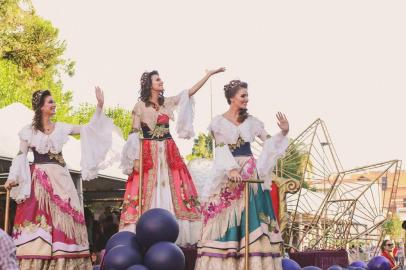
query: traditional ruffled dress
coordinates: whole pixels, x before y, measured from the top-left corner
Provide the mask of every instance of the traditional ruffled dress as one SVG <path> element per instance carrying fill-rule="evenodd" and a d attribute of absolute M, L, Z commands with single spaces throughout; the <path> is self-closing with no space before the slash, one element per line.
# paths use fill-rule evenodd
<path fill-rule="evenodd" d="M 243 179 L 263 179 L 265 184 L 250 184 L 249 197 L 249 259 L 250 269 L 258 269 L 281 270 L 281 244 L 282 240 L 273 209 L 269 191 L 271 184 L 270 176 L 277 160 L 285 151 L 288 145 L 288 139 L 281 134 L 270 137 L 264 129 L 264 124 L 254 117 L 250 116 L 238 126 L 228 120 L 223 116 L 217 116 L 212 121 L 209 128 L 215 139 L 216 144 L 215 153 L 215 158 L 210 178 L 204 188 L 203 196 L 202 212 L 204 221 L 201 241 L 198 244 L 198 257 L 195 270 L 219 270 L 244 269 L 245 237 L 245 213 L 244 196 L 245 184 L 228 181 L 228 174 L 233 169 L 238 169 Z M 259 137 L 265 143 L 261 154 L 257 162 L 253 157 L 250 144 L 254 141 L 255 137 Z"/>
<path fill-rule="evenodd" d="M 133 128 L 140 131 L 142 136 L 143 154 L 142 210 L 144 212 L 152 208 L 163 208 L 174 214 L 180 226 L 180 232 L 176 243 L 180 245 L 195 244 L 200 237 L 201 223 L 201 215 L 198 209 L 199 205 L 197 192 L 190 174 L 169 131 L 169 120 L 174 118 L 174 110 L 178 108 L 177 132 L 180 137 L 189 138 L 194 135 L 192 122 L 193 118 L 193 100 L 189 98 L 187 90 L 176 96 L 166 98 L 162 107 L 157 111 L 152 107 L 146 107 L 144 102 L 140 101 L 135 105 L 133 112 Z M 134 160 L 139 158 L 139 152 L 140 138 L 138 133 L 131 133 L 122 152 L 122 164 L 123 172 L 129 175 L 126 188 L 120 222 L 120 230 L 129 230 L 135 232 L 135 226 L 139 217 L 139 172 L 133 169 Z"/>
<path fill-rule="evenodd" d="M 112 134 L 114 127 L 113 122 L 98 109 L 92 119 L 87 125 L 79 126 L 57 122 L 52 133 L 48 135 L 35 129 L 29 124 L 19 132 L 20 142 L 20 153 L 13 159 L 8 178 L 17 181 L 19 185 L 11 190 L 11 197 L 18 202 L 13 230 L 13 238 L 16 245 L 20 268 L 24 270 L 47 269 L 75 270 L 92 269 L 89 254 L 88 239 L 84 216 L 83 207 L 80 201 L 73 181 L 63 158 L 62 149 L 71 134 L 81 134 L 81 170 L 83 180 L 89 180 L 97 177 L 98 170 L 107 165 L 105 158 L 112 144 Z M 28 151 L 33 151 L 34 161 L 30 166 L 27 156 Z"/>

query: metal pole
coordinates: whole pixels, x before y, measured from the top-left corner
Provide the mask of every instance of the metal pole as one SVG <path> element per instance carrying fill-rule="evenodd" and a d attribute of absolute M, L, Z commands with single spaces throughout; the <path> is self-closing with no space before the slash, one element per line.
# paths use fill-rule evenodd
<path fill-rule="evenodd" d="M 4 230 L 7 234 L 9 230 L 9 224 L 10 200 L 10 189 L 6 189 L 6 200 L 5 213 Z M 18 184 L 14 184 L 10 186 L 13 187 L 18 186 Z M 5 188 L 5 186 L 3 185 L 1 185 L 0 188 Z"/>
<path fill-rule="evenodd" d="M 6 194 L 6 198 L 5 215 L 5 219 L 4 230 L 7 234 L 9 231 L 9 219 L 10 199 L 10 191 L 11 190 L 7 189 Z"/>
<path fill-rule="evenodd" d="M 249 197 L 249 183 L 247 180 L 245 183 L 245 194 L 244 198 L 245 202 L 245 270 L 249 270 Z"/>
<path fill-rule="evenodd" d="M 139 166 L 139 193 L 138 197 L 139 201 L 139 218 L 142 214 L 142 196 L 143 178 L 143 140 L 144 139 L 140 138 L 140 142 L 139 161 L 140 159 Z"/>
<path fill-rule="evenodd" d="M 80 176 L 76 178 L 77 184 L 77 191 L 80 202 L 83 208 L 84 206 L 84 200 L 83 189 L 83 185 L 82 176 L 81 178 Z"/>
<path fill-rule="evenodd" d="M 249 197 L 249 184 L 256 183 L 256 184 L 260 184 L 264 183 L 264 181 L 256 179 L 246 179 L 248 180 L 243 180 L 243 181 L 245 185 L 244 197 L 245 211 L 245 252 L 244 256 L 245 262 L 245 270 L 249 270 Z M 232 180 L 230 181 L 234 182 L 238 181 Z"/>

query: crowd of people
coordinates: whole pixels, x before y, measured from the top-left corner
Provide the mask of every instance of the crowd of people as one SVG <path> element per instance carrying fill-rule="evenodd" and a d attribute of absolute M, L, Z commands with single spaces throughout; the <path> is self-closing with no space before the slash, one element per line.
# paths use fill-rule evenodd
<path fill-rule="evenodd" d="M 360 244 L 358 245 L 352 244 L 348 251 L 350 262 L 355 261 L 368 261 L 375 256 L 380 255 L 386 257 L 390 262 L 392 269 L 404 269 L 405 253 L 405 248 L 403 242 L 398 242 L 395 244 L 391 239 L 384 239 L 381 244 L 378 253 L 377 251 L 377 247 L 373 245 L 366 245 Z"/>

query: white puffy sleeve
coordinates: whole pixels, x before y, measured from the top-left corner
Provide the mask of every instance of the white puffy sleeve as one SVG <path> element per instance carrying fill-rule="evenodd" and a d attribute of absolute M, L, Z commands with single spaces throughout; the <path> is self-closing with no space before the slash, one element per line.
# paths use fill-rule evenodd
<path fill-rule="evenodd" d="M 140 143 L 139 136 L 137 132 L 134 132 L 129 135 L 127 140 L 123 148 L 121 155 L 121 162 L 120 167 L 122 170 L 124 174 L 129 175 L 132 173 L 134 165 L 134 160 L 140 159 L 139 158 L 139 147 Z"/>
<path fill-rule="evenodd" d="M 98 106 L 94 115 L 88 124 L 77 126 L 72 126 L 70 134 L 80 134 L 81 148 L 81 172 L 83 180 L 90 180 L 97 177 L 98 171 L 106 168 L 119 159 L 119 151 L 113 150 L 113 135 L 121 137 L 121 131 L 114 125 L 112 120 L 105 115 Z"/>
<path fill-rule="evenodd" d="M 224 126 L 221 125 L 221 122 L 218 117 L 214 118 L 209 127 L 209 131 L 211 132 L 214 137 L 216 145 L 215 148 L 215 156 L 214 160 L 210 174 L 209 181 L 205 183 L 201 196 L 203 201 L 210 197 L 217 188 L 222 185 L 225 180 L 225 176 L 229 176 L 230 171 L 234 169 L 239 169 L 239 165 L 233 156 L 225 139 L 225 132 L 227 132 Z"/>
<path fill-rule="evenodd" d="M 141 112 L 140 101 L 135 106 L 132 112 L 132 133 L 128 137 L 126 142 L 123 147 L 121 154 L 121 160 L 120 167 L 125 175 L 129 175 L 132 173 L 134 165 L 134 160 L 140 159 L 139 158 L 140 151 L 139 147 L 140 145 L 139 132 L 141 128 L 141 122 L 140 120 L 141 116 Z"/>
<path fill-rule="evenodd" d="M 167 104 L 170 110 L 177 109 L 178 116 L 176 124 L 176 130 L 179 137 L 185 139 L 189 139 L 195 135 L 194 130 L 193 124 L 194 116 L 194 107 L 195 103 L 193 97 L 189 97 L 189 90 L 183 90 L 179 95 L 167 98 Z"/>
<path fill-rule="evenodd" d="M 215 158 L 213 167 L 222 172 L 228 174 L 232 170 L 239 167 L 238 163 L 233 156 L 228 146 L 227 139 L 226 139 L 228 131 L 226 126 L 222 125 L 222 117 L 215 117 L 210 124 L 209 129 L 215 140 Z"/>
<path fill-rule="evenodd" d="M 213 168 L 218 172 L 222 172 L 220 173 L 223 174 L 229 175 L 230 171 L 234 169 L 238 169 L 240 167 L 239 166 L 237 162 L 231 153 L 230 149 L 229 149 L 228 145 L 224 144 L 219 144 L 221 145 L 216 145 L 215 150 L 215 156 Z"/>
<path fill-rule="evenodd" d="M 280 132 L 277 134 L 271 137 L 267 134 L 264 129 L 259 136 L 264 142 L 263 148 L 261 153 L 257 161 L 257 168 L 260 179 L 264 180 L 263 188 L 270 189 L 272 182 L 271 176 L 275 165 L 277 161 L 285 152 L 288 146 L 288 141 L 287 137 Z"/>
<path fill-rule="evenodd" d="M 12 160 L 12 164 L 9 171 L 8 180 L 9 180 L 18 184 L 18 186 L 16 186 L 11 189 L 10 196 L 18 203 L 23 201 L 30 196 L 31 188 L 31 175 L 30 171 L 29 162 L 27 156 L 29 146 L 29 142 L 32 134 L 31 126 L 24 127 L 19 133 L 20 143 L 19 151 L 16 157 Z"/>
<path fill-rule="evenodd" d="M 231 170 L 239 168 L 238 164 L 232 155 L 227 144 L 223 145 L 216 145 L 215 150 L 215 156 L 209 176 L 208 181 L 204 185 L 203 191 L 201 192 L 201 196 L 202 201 L 206 201 L 224 182 Z"/>
<path fill-rule="evenodd" d="M 188 139 L 195 136 L 193 124 L 194 116 L 194 105 L 195 105 L 193 97 L 189 97 L 189 92 L 188 90 L 184 90 L 180 95 L 180 97 L 178 107 L 178 117 L 176 125 L 176 129 L 179 137 L 181 138 Z"/>

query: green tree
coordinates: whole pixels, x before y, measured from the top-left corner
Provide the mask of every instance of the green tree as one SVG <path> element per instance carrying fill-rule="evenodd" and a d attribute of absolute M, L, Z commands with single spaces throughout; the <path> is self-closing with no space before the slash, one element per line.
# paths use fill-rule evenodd
<path fill-rule="evenodd" d="M 49 89 L 58 105 L 56 120 L 61 121 L 66 121 L 70 119 L 70 115 L 72 96 L 71 91 L 63 91 L 63 85 L 60 79 L 61 72 L 73 75 L 74 62 L 66 60 L 62 57 L 66 47 L 65 42 L 58 39 L 58 30 L 48 21 L 36 15 L 34 8 L 29 0 L 22 1 L 18 0 L 0 0 L 0 108 L 19 101 L 31 109 L 31 97 L 33 92 L 39 89 Z"/>
<path fill-rule="evenodd" d="M 199 133 L 198 138 L 194 140 L 194 144 L 192 149 L 192 153 L 186 156 L 186 160 L 190 161 L 197 158 L 201 158 L 212 159 L 213 157 L 213 139 L 211 135 L 209 134 L 207 135 L 203 133 Z"/>
<path fill-rule="evenodd" d="M 310 186 L 308 182 L 304 181 L 304 174 L 306 163 L 308 167 L 307 171 L 312 171 L 312 164 L 311 160 L 307 161 L 309 154 L 305 151 L 300 149 L 307 149 L 300 144 L 290 144 L 287 150 L 286 155 L 282 159 L 278 160 L 276 172 L 278 176 L 288 179 L 293 179 L 297 180 L 302 181 L 302 188 L 308 189 L 312 191 L 318 191 L 315 187 Z"/>
<path fill-rule="evenodd" d="M 22 1 L 20 0 L 0 0 L 0 51 L 2 58 L 11 61 L 20 67 L 29 72 L 34 80 L 49 72 L 54 75 L 59 74 L 60 68 L 68 74 L 73 75 L 73 62 L 62 57 L 66 49 L 66 45 L 65 41 L 60 41 L 58 37 L 58 29 L 53 26 L 52 23 L 36 15 L 34 8 L 29 0 Z"/>
<path fill-rule="evenodd" d="M 73 92 L 64 90 L 60 74 L 74 75 L 74 62 L 63 57 L 66 47 L 66 42 L 59 39 L 58 34 L 58 29 L 53 26 L 51 22 L 38 16 L 30 0 L 0 0 L 0 108 L 19 101 L 30 109 L 32 93 L 39 89 L 49 89 L 57 104 L 57 112 L 54 120 L 78 124 L 87 123 L 91 118 L 95 110 L 95 105 L 83 104 L 76 108 L 72 107 Z M 113 119 L 115 125 L 119 127 L 126 139 L 131 128 L 131 112 L 118 107 L 105 108 L 106 115 Z"/>
<path fill-rule="evenodd" d="M 382 226 L 384 231 L 386 235 L 389 235 L 392 239 L 397 240 L 401 238 L 403 233 L 402 225 L 402 221 L 397 213 L 393 213 L 386 221 Z"/>

